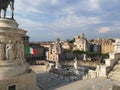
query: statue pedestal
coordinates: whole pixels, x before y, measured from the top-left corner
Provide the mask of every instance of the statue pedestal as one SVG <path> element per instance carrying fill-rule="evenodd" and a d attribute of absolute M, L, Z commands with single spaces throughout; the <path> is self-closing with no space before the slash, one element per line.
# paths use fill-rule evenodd
<path fill-rule="evenodd" d="M 28 72 L 24 73 L 20 75 L 19 75 L 9 78 L 0 79 L 0 90 L 11 90 L 10 88 L 10 87 L 14 87 L 16 89 L 11 89 L 14 90 L 41 90 L 37 87 L 36 82 L 36 77 L 34 72 L 26 73 Z"/>
<path fill-rule="evenodd" d="M 25 30 L 18 28 L 18 25 L 16 21 L 8 19 L 0 19 L 0 90 L 39 90 L 37 89 L 36 80 L 36 74 L 34 72 L 30 72 L 29 66 L 26 62 L 24 56 L 24 45 L 22 39 L 23 36 L 25 36 L 26 32 Z M 12 88 L 14 89 L 11 89 Z"/>
<path fill-rule="evenodd" d="M 23 63 L 16 61 L 15 62 L 9 61 L 0 61 L 0 79 L 7 78 L 8 78 L 22 74 L 26 72 L 27 70 L 28 68 L 29 70 L 28 66 L 29 68 L 28 64 Z"/>

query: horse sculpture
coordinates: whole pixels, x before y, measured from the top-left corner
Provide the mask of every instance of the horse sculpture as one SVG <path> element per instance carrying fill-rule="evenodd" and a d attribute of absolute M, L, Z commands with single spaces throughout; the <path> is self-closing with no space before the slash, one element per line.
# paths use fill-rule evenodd
<path fill-rule="evenodd" d="M 14 19 L 14 0 L 0 0 L 0 19 L 1 17 L 1 11 L 3 8 L 4 12 L 4 18 L 6 18 L 6 11 L 8 7 L 9 4 L 12 11 L 12 15 L 11 18 Z"/>

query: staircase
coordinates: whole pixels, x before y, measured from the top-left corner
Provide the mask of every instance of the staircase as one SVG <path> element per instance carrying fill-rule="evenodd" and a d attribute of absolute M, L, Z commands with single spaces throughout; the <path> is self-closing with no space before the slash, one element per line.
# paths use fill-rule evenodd
<path fill-rule="evenodd" d="M 120 82 L 120 61 L 118 61 L 118 62 L 114 68 L 113 67 L 113 71 L 108 75 L 110 75 L 112 79 L 119 80 Z"/>

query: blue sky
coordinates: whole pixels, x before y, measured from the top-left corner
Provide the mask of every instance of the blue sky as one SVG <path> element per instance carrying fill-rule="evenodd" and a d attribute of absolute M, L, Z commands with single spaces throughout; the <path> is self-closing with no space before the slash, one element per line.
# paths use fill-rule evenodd
<path fill-rule="evenodd" d="M 28 35 L 32 38 L 29 39 L 32 41 L 45 41 L 54 40 L 58 37 L 62 39 L 62 40 L 71 39 L 75 36 L 78 35 L 82 34 L 80 33 L 85 33 L 87 39 L 98 38 L 98 37 L 109 38 L 116 38 L 120 37 L 120 0 L 34 0 L 36 1 L 30 0 L 16 0 L 15 3 L 15 17 L 16 21 L 21 25 L 19 27 L 24 29 L 28 31 L 27 34 Z M 9 10 L 8 10 L 9 12 L 11 11 Z"/>

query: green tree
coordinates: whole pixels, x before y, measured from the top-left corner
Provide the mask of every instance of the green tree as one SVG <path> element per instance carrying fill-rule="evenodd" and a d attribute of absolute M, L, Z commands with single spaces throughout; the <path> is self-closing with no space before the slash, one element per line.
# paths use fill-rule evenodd
<path fill-rule="evenodd" d="M 85 54 L 87 53 L 85 51 L 77 50 L 73 50 L 72 52 L 75 56 L 76 57 L 78 58 L 80 55 Z"/>
<path fill-rule="evenodd" d="M 85 54 L 86 52 L 85 51 L 77 50 L 73 50 L 72 53 L 75 54 Z"/>

